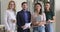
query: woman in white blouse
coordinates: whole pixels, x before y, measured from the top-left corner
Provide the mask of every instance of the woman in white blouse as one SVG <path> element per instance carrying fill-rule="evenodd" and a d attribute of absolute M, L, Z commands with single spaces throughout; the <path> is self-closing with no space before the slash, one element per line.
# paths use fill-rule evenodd
<path fill-rule="evenodd" d="M 45 22 L 46 20 L 45 13 L 42 13 L 42 5 L 40 3 L 36 3 L 35 6 L 35 10 L 33 15 L 32 16 L 32 20 L 33 32 L 37 32 L 35 31 L 40 32 L 45 32 L 45 28 L 44 24 L 47 24 Z"/>
<path fill-rule="evenodd" d="M 5 22 L 5 27 L 7 31 L 8 32 L 14 32 L 15 31 L 16 21 L 16 13 L 15 6 L 15 2 L 14 1 L 10 1 L 8 5 L 8 9 L 6 11 L 5 16 L 5 20 L 4 24 Z"/>

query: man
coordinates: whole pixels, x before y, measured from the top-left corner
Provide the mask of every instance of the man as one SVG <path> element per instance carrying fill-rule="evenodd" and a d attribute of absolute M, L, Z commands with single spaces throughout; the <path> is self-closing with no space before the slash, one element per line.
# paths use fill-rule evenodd
<path fill-rule="evenodd" d="M 17 25 L 18 27 L 17 27 L 17 32 L 30 32 L 30 30 L 29 27 L 25 27 L 30 25 L 28 25 L 30 22 L 31 21 L 31 13 L 27 9 L 28 9 L 28 5 L 27 5 L 27 2 L 24 2 L 21 5 L 22 6 L 22 10 L 18 12 L 17 15 L 16 19 L 17 19 Z M 27 23 L 29 23 L 27 24 Z"/>

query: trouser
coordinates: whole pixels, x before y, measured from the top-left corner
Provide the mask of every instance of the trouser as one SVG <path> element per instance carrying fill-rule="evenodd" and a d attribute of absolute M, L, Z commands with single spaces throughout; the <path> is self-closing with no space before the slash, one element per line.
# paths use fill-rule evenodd
<path fill-rule="evenodd" d="M 53 23 L 48 23 L 50 24 L 46 24 L 45 27 L 45 31 L 48 32 L 54 32 L 53 27 Z"/>
<path fill-rule="evenodd" d="M 22 30 L 25 32 L 30 32 L 30 29 L 24 29 L 26 30 Z"/>
<path fill-rule="evenodd" d="M 38 27 L 33 27 L 33 32 L 45 32 L 45 26 L 40 26 Z"/>
<path fill-rule="evenodd" d="M 24 29 L 26 30 L 21 29 L 17 29 L 17 32 L 30 32 L 30 29 Z"/>

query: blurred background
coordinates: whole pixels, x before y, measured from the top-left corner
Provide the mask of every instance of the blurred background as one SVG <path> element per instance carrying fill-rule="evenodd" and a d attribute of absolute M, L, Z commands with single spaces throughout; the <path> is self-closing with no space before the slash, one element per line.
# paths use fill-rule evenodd
<path fill-rule="evenodd" d="M 42 8 L 44 12 L 44 6 L 47 1 L 50 2 L 51 6 L 53 12 L 55 12 L 56 20 L 56 22 L 54 24 L 54 30 L 55 32 L 59 32 L 60 30 L 60 24 L 59 26 L 60 20 L 60 3 L 59 5 L 60 1 L 60 0 L 22 0 L 24 1 L 20 0 L 12 0 L 15 1 L 16 5 L 16 12 L 20 11 L 22 8 L 21 7 L 21 3 L 25 1 L 26 2 L 28 2 L 28 9 L 32 14 L 34 10 L 34 4 L 38 2 L 41 3 L 43 8 Z M 0 0 L 0 24 L 3 25 L 4 23 L 4 15 L 5 11 L 7 8 L 9 1 L 12 1 L 10 0 Z"/>

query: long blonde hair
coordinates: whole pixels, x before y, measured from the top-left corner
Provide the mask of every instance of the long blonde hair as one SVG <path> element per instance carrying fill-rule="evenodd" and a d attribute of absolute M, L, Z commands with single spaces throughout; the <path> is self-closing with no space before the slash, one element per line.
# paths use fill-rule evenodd
<path fill-rule="evenodd" d="M 10 9 L 10 3 L 13 2 L 14 4 L 14 9 L 13 9 L 15 13 L 16 11 L 15 7 L 16 9 L 16 5 L 14 1 L 10 1 L 8 5 L 8 8 L 6 9 Z"/>

